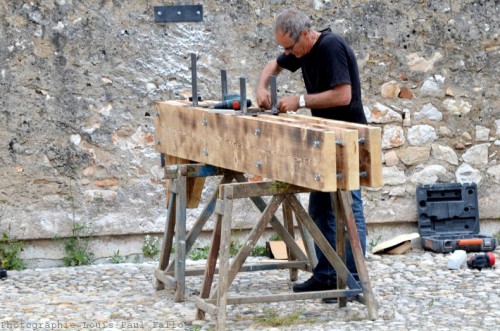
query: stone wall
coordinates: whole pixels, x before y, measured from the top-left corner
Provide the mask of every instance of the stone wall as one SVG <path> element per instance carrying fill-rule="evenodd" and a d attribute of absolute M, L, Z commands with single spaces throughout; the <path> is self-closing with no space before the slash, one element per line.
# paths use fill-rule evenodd
<path fill-rule="evenodd" d="M 287 6 L 296 6 L 308 14 L 317 29 L 330 27 L 345 37 L 358 55 L 365 109 L 371 124 L 383 127 L 384 188 L 365 191 L 365 208 L 372 235 L 390 236 L 399 231 L 416 230 L 415 186 L 420 183 L 475 181 L 479 185 L 480 211 L 484 232 L 492 234 L 500 228 L 500 167 L 499 161 L 500 137 L 499 60 L 500 54 L 498 1 L 238 1 L 203 1 L 204 18 L 202 23 L 154 23 L 153 7 L 162 3 L 142 0 L 117 1 L 113 0 L 91 1 L 51 0 L 43 1 L 0 1 L 0 140 L 4 146 L 0 150 L 0 230 L 15 238 L 33 241 L 27 258 L 40 259 L 47 257 L 44 248 L 56 236 L 70 236 L 73 220 L 91 224 L 95 230 L 93 235 L 116 239 L 113 246 L 99 255 L 105 256 L 132 238 L 142 238 L 145 233 L 162 233 L 165 217 L 165 192 L 158 154 L 154 151 L 152 101 L 185 98 L 190 94 L 190 52 L 198 54 L 198 88 L 203 99 L 219 99 L 220 68 L 228 70 L 230 90 L 238 91 L 238 77 L 246 77 L 251 98 L 262 66 L 278 54 L 272 31 L 273 16 Z M 284 73 L 278 80 L 279 96 L 304 92 L 300 74 Z M 254 218 L 253 208 L 242 205 L 238 217 L 242 228 Z M 191 225 L 197 211 L 189 212 Z M 48 254 L 57 260 L 61 251 Z"/>

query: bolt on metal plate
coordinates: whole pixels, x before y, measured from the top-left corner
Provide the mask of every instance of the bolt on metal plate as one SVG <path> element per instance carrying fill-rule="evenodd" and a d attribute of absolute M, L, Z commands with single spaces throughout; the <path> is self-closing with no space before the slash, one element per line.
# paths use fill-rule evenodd
<path fill-rule="evenodd" d="M 198 22 L 203 21 L 203 5 L 173 5 L 171 6 L 154 6 L 155 23 L 182 22 Z"/>

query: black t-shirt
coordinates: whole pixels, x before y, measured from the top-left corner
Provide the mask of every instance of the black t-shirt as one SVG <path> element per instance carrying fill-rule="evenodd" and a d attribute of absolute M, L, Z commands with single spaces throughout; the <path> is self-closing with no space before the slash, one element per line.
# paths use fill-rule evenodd
<path fill-rule="evenodd" d="M 330 28 L 320 31 L 321 35 L 309 53 L 300 59 L 291 54 L 285 55 L 284 53 L 278 57 L 277 61 L 279 66 L 293 72 L 301 68 L 307 92 L 310 94 L 323 92 L 331 89 L 337 85 L 342 84 L 350 84 L 352 93 L 351 101 L 349 105 L 322 109 L 311 109 L 312 115 L 325 118 L 363 124 L 367 124 L 361 99 L 361 92 L 359 74 L 355 55 L 352 49 L 343 38 L 332 32 Z"/>

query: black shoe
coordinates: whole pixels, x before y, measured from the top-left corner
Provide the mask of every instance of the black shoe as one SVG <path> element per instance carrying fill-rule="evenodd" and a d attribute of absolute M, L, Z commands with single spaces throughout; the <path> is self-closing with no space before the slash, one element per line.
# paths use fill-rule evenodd
<path fill-rule="evenodd" d="M 336 286 L 337 287 L 335 282 L 322 282 L 318 281 L 313 277 L 302 283 L 297 283 L 293 285 L 293 292 L 303 292 L 318 291 L 322 291 L 336 289 Z"/>
<path fill-rule="evenodd" d="M 7 272 L 4 268 L 0 267 L 0 279 L 7 278 Z"/>

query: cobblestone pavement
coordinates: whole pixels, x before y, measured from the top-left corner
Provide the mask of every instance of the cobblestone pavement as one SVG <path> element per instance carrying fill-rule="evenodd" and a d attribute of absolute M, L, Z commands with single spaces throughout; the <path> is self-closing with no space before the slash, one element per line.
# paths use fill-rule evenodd
<path fill-rule="evenodd" d="M 500 330 L 500 269 L 484 269 L 480 271 L 468 269 L 450 270 L 446 269 L 447 255 L 414 250 L 403 255 L 368 255 L 367 260 L 371 281 L 379 307 L 379 319 L 372 321 L 368 320 L 366 307 L 356 302 L 347 303 L 347 307 L 341 309 L 335 304 L 322 304 L 320 300 L 309 300 L 228 306 L 227 330 L 458 330 Z M 215 325 L 214 318 L 208 315 L 205 321 L 195 320 L 195 309 L 194 302 L 202 281 L 201 275 L 186 278 L 187 301 L 183 303 L 174 303 L 171 290 L 156 291 L 153 286 L 153 273 L 157 263 L 147 262 L 136 264 L 109 264 L 67 268 L 55 268 L 18 271 L 9 271 L 9 277 L 0 282 L 1 295 L 0 330 L 213 330 Z M 230 289 L 230 293 L 243 295 L 291 292 L 288 270 L 274 270 L 262 272 L 240 273 Z M 204 261 L 188 261 L 188 267 L 204 265 Z M 306 280 L 311 274 L 300 272 L 299 281 Z M 271 325 L 271 317 L 277 317 L 278 325 Z M 498 249 L 495 253 L 498 260 L 499 254 Z M 279 317 L 293 316 L 287 319 Z"/>

